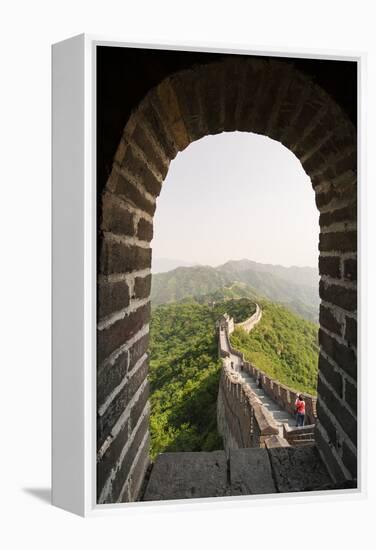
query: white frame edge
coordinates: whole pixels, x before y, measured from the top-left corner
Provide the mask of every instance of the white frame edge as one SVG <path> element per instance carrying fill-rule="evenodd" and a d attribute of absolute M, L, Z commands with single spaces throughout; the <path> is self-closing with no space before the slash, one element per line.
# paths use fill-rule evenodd
<path fill-rule="evenodd" d="M 52 504 L 82 516 L 128 513 L 143 513 L 147 510 L 194 508 L 199 504 L 205 508 L 258 506 L 284 502 L 287 497 L 292 504 L 304 497 L 309 502 L 337 501 L 345 496 L 352 499 L 365 498 L 366 490 L 365 413 L 363 399 L 359 408 L 359 454 L 358 467 L 360 471 L 359 484 L 360 489 L 292 494 L 268 495 L 175 501 L 96 505 L 96 176 L 96 60 L 95 49 L 98 45 L 257 55 L 352 61 L 358 62 L 358 145 L 359 175 L 358 182 L 359 214 L 358 223 L 361 258 L 359 303 L 360 309 L 359 337 L 362 365 L 358 380 L 358 395 L 365 395 L 366 295 L 365 242 L 365 53 L 347 53 L 335 51 L 284 50 L 276 51 L 259 47 L 206 43 L 165 44 L 131 43 L 83 34 L 52 45 L 52 384 Z"/>

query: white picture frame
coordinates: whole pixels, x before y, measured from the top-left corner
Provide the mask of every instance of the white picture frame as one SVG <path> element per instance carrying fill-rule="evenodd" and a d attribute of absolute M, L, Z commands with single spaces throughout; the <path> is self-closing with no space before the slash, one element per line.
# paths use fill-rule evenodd
<path fill-rule="evenodd" d="M 97 505 L 96 500 L 96 294 L 96 107 L 96 62 L 95 49 L 97 45 L 210 52 L 356 61 L 358 65 L 358 228 L 358 248 L 361 261 L 358 294 L 360 313 L 358 336 L 360 350 L 365 349 L 365 333 L 361 330 L 365 317 L 366 269 L 364 256 L 365 198 L 365 54 L 327 51 L 269 51 L 247 46 L 240 48 L 225 44 L 132 44 L 107 38 L 85 35 L 79 35 L 52 46 L 52 164 L 53 252 L 52 267 L 53 279 L 52 294 L 53 298 L 52 405 L 52 501 L 54 505 L 83 516 L 140 511 L 144 507 L 172 506 L 216 506 L 225 500 L 220 498 L 201 500 Z M 293 500 L 318 498 L 317 493 L 309 494 L 285 494 L 226 498 L 226 505 L 249 506 L 271 498 L 283 501 L 287 498 Z M 360 482 L 358 490 L 351 491 L 351 498 L 358 498 L 364 495 L 366 485 L 365 476 L 364 406 L 362 400 L 359 415 Z M 365 379 L 364 357 L 359 355 L 358 391 L 364 395 Z M 327 492 L 319 498 L 337 500 L 348 490 Z"/>

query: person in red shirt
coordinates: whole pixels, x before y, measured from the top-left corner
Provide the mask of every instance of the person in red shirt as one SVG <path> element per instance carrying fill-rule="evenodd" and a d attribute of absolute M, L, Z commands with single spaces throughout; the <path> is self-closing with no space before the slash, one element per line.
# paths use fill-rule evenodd
<path fill-rule="evenodd" d="M 305 402 L 303 397 L 301 393 L 297 398 L 295 402 L 296 423 L 296 427 L 302 427 L 304 426 L 305 416 Z"/>

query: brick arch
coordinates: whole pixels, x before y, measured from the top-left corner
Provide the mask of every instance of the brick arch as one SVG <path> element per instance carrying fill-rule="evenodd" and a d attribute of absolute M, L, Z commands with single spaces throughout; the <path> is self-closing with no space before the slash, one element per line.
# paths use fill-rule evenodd
<path fill-rule="evenodd" d="M 193 67 L 172 75 L 150 90 L 128 120 L 115 156 L 112 170 L 101 198 L 98 261 L 98 366 L 97 379 L 98 427 L 98 502 L 128 501 L 137 498 L 148 461 L 148 402 L 147 365 L 148 326 L 150 315 L 151 251 L 150 244 L 153 234 L 153 217 L 158 197 L 171 160 L 192 142 L 207 135 L 228 131 L 258 132 L 281 142 L 297 156 L 311 180 L 320 217 L 319 263 L 320 277 L 320 357 L 319 362 L 317 443 L 334 479 L 356 478 L 356 314 L 357 304 L 356 281 L 356 130 L 344 113 L 326 92 L 288 62 L 230 56 L 220 62 Z"/>

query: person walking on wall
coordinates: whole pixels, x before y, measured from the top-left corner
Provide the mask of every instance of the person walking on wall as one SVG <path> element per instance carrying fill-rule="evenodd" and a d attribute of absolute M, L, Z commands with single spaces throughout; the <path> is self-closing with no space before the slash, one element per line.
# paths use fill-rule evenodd
<path fill-rule="evenodd" d="M 295 402 L 296 423 L 296 427 L 302 427 L 304 426 L 305 416 L 305 402 L 302 394 L 300 394 L 297 398 Z"/>

